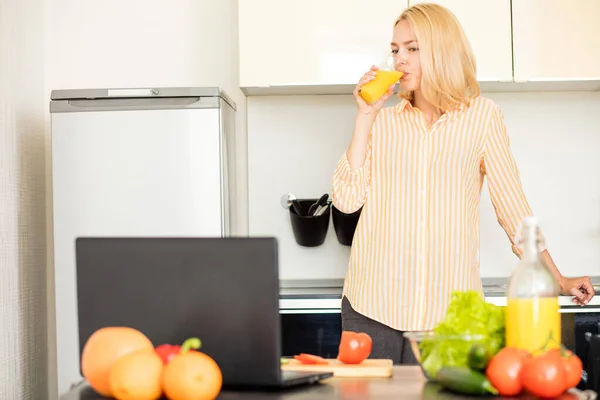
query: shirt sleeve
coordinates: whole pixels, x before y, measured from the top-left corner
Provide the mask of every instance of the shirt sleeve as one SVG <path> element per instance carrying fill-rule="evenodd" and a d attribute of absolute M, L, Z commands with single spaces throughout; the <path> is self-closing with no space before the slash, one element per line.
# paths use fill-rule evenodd
<path fill-rule="evenodd" d="M 499 223 L 506 233 L 511 243 L 513 252 L 519 257 L 523 255 L 516 235 L 520 233 L 520 228 L 524 217 L 532 215 L 532 211 L 524 194 L 517 166 L 510 148 L 510 141 L 504 121 L 503 112 L 496 106 L 492 113 L 484 146 L 482 161 L 482 171 L 487 177 L 490 196 Z M 546 249 L 544 238 L 540 234 L 541 239 L 539 248 L 540 252 Z"/>
<path fill-rule="evenodd" d="M 346 151 L 339 160 L 333 175 L 332 188 L 332 201 L 334 206 L 341 211 L 348 214 L 355 212 L 363 206 L 369 193 L 371 174 L 372 144 L 371 138 L 368 143 L 364 162 L 362 166 L 357 169 L 351 169 Z"/>

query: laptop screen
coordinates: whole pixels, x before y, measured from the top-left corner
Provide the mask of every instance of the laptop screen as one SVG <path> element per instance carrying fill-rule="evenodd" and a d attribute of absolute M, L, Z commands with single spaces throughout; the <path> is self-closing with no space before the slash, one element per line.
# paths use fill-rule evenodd
<path fill-rule="evenodd" d="M 191 337 L 199 337 L 202 343 L 201 351 L 211 356 L 221 368 L 225 384 L 276 380 L 279 374 L 280 336 L 278 261 L 278 249 L 276 238 L 78 238 L 76 242 L 77 282 L 80 352 L 91 334 L 97 329 L 107 326 L 128 326 L 140 330 L 157 346 L 164 343 L 179 344 Z"/>

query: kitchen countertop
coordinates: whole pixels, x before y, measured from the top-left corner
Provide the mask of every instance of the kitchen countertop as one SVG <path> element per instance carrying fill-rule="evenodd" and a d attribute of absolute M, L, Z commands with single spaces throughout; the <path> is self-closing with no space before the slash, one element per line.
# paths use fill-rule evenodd
<path fill-rule="evenodd" d="M 309 279 L 305 280 L 280 280 L 280 309 L 285 313 L 294 313 L 300 311 L 322 310 L 335 311 L 341 309 L 341 298 L 343 286 L 343 279 Z M 600 312 L 600 276 L 590 276 L 596 295 L 588 306 L 582 307 L 572 303 L 572 296 L 560 296 L 559 301 L 561 312 Z M 506 294 L 507 278 L 482 278 L 483 290 L 487 301 L 497 305 L 506 305 Z"/>
<path fill-rule="evenodd" d="M 332 378 L 315 385 L 298 387 L 281 391 L 271 391 L 267 392 L 255 391 L 222 391 L 218 398 L 220 400 L 236 400 L 240 399 L 251 400 L 319 400 L 333 399 L 342 400 L 346 399 L 350 400 L 403 399 L 403 400 L 420 399 L 472 400 L 474 397 L 456 395 L 442 390 L 438 385 L 427 383 L 419 367 L 411 366 L 398 366 L 393 368 L 393 376 L 389 378 Z M 104 398 L 95 394 L 85 383 L 59 398 L 62 400 L 99 400 Z M 488 399 L 499 399 L 499 397 L 484 397 Z M 510 397 L 514 400 L 520 397 Z"/>
<path fill-rule="evenodd" d="M 291 297 L 320 295 L 323 296 L 340 296 L 343 288 L 343 279 L 310 279 L 306 280 L 280 280 L 280 292 L 282 298 Z M 483 289 L 486 296 L 504 296 L 506 289 L 508 278 L 482 278 Z M 594 286 L 596 295 L 600 295 L 600 276 L 593 276 L 589 278 Z"/>

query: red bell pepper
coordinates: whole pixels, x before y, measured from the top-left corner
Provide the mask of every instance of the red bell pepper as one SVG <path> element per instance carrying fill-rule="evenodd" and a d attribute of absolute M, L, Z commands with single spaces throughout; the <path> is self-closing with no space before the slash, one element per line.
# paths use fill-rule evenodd
<path fill-rule="evenodd" d="M 155 348 L 155 350 L 162 360 L 165 365 L 169 363 L 169 362 L 180 353 L 184 353 L 190 350 L 200 349 L 201 343 L 198 338 L 190 338 L 185 341 L 182 345 L 177 345 L 163 344 Z"/>
<path fill-rule="evenodd" d="M 169 363 L 175 356 L 179 354 L 182 346 L 178 345 L 163 344 L 155 348 L 156 353 L 160 356 L 162 360 L 165 365 Z"/>

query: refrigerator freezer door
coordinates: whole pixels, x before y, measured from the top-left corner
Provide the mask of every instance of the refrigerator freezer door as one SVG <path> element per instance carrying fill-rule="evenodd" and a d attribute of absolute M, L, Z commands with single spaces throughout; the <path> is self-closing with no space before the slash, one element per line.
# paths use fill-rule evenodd
<path fill-rule="evenodd" d="M 228 218 L 223 217 L 228 207 L 221 184 L 226 169 L 223 165 L 222 117 L 220 108 L 106 111 L 60 112 L 52 114 L 52 159 L 54 224 L 54 256 L 58 369 L 59 389 L 62 393 L 71 384 L 80 380 L 75 269 L 75 238 L 82 236 L 222 236 L 229 230 L 224 225 Z"/>

